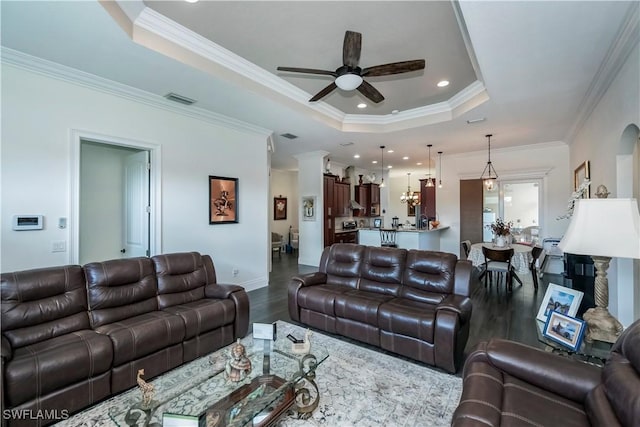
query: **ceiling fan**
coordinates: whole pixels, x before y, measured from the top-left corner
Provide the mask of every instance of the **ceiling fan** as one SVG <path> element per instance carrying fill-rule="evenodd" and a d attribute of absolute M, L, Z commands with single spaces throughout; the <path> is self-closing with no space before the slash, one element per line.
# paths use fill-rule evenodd
<path fill-rule="evenodd" d="M 337 88 L 347 91 L 356 89 L 375 104 L 384 100 L 384 96 L 363 78 L 365 77 L 384 76 L 420 70 L 425 69 L 425 59 L 413 60 L 391 63 L 360 69 L 359 64 L 361 49 L 362 33 L 346 31 L 343 46 L 343 65 L 334 71 L 291 67 L 277 67 L 277 71 L 293 72 L 311 74 L 330 75 L 335 77 L 335 81 L 323 89 L 310 99 L 310 102 L 317 101 L 330 93 Z"/>

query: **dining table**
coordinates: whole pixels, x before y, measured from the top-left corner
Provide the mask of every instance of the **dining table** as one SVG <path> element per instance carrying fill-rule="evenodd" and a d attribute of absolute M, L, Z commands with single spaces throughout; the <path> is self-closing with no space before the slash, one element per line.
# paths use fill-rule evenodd
<path fill-rule="evenodd" d="M 476 243 L 472 244 L 467 260 L 471 261 L 475 268 L 484 264 L 485 260 L 482 250 L 482 246 L 496 250 L 503 250 L 514 249 L 514 254 L 512 258 L 511 263 L 516 272 L 521 273 L 525 273 L 529 272 L 531 262 L 533 259 L 532 253 L 533 247 L 528 245 L 523 244 L 513 243 L 503 247 L 497 247 L 493 242 L 486 242 L 482 243 Z"/>

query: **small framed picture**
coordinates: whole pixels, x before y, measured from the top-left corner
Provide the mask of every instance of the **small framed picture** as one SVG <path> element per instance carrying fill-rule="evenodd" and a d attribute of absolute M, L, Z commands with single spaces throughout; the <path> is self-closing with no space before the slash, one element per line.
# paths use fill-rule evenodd
<path fill-rule="evenodd" d="M 233 178 L 214 176 L 209 176 L 209 224 L 238 223 L 238 178 Z"/>
<path fill-rule="evenodd" d="M 579 319 L 556 312 L 551 312 L 545 325 L 543 332 L 544 336 L 565 346 L 573 351 L 577 351 L 580 348 L 585 330 L 585 322 Z"/>
<path fill-rule="evenodd" d="M 579 291 L 555 284 L 550 283 L 548 287 L 537 315 L 537 319 L 546 322 L 550 313 L 557 312 L 569 316 L 575 316 L 577 312 L 584 294 Z"/>
<path fill-rule="evenodd" d="M 274 220 L 287 220 L 287 198 L 280 196 L 278 197 L 274 197 Z"/>
<path fill-rule="evenodd" d="M 574 191 L 577 191 L 581 184 L 586 180 L 590 179 L 590 163 L 588 160 L 575 169 L 574 174 Z M 590 198 L 590 185 L 584 189 L 581 198 Z"/>
<path fill-rule="evenodd" d="M 303 196 L 302 199 L 302 217 L 304 221 L 315 221 L 316 215 L 315 211 L 316 209 L 316 196 Z"/>
<path fill-rule="evenodd" d="M 382 224 L 382 220 L 381 218 L 377 218 L 375 219 L 374 220 L 374 228 L 381 228 Z"/>

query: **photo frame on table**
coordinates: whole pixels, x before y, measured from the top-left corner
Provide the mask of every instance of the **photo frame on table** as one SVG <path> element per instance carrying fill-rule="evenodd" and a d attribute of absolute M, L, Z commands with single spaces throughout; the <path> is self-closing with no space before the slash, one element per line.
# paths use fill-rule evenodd
<path fill-rule="evenodd" d="M 215 176 L 209 176 L 209 224 L 239 223 L 238 212 L 238 178 L 234 178 Z"/>
<path fill-rule="evenodd" d="M 316 196 L 303 196 L 301 205 L 302 207 L 302 219 L 305 221 L 316 221 Z"/>
<path fill-rule="evenodd" d="M 574 190 L 576 192 L 585 179 L 590 179 L 590 163 L 588 160 L 583 163 L 577 168 L 575 169 L 574 174 Z M 583 190 L 582 198 L 590 198 L 590 186 L 586 186 L 588 187 Z"/>
<path fill-rule="evenodd" d="M 548 287 L 537 315 L 537 319 L 546 322 L 550 313 L 557 312 L 571 317 L 575 316 L 577 312 L 583 297 L 583 292 L 555 284 L 549 283 Z"/>
<path fill-rule="evenodd" d="M 586 324 L 585 322 L 579 319 L 556 312 L 551 312 L 549 315 L 542 334 L 547 338 L 557 342 L 567 347 L 573 351 L 577 351 L 580 347 L 585 332 Z"/>
<path fill-rule="evenodd" d="M 380 218 L 375 218 L 374 221 L 374 228 L 381 228 L 382 226 L 382 219 Z"/>
<path fill-rule="evenodd" d="M 287 220 L 287 198 L 280 196 L 278 197 L 274 197 L 274 220 Z"/>

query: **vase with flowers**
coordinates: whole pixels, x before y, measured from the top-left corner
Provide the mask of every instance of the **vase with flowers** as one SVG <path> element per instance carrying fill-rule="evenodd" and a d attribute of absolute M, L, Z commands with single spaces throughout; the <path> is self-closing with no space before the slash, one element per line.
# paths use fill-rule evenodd
<path fill-rule="evenodd" d="M 501 218 L 497 218 L 495 222 L 489 226 L 491 229 L 495 236 L 495 243 L 497 247 L 503 247 L 507 245 L 507 240 L 513 226 L 513 222 L 511 221 L 506 222 Z"/>

